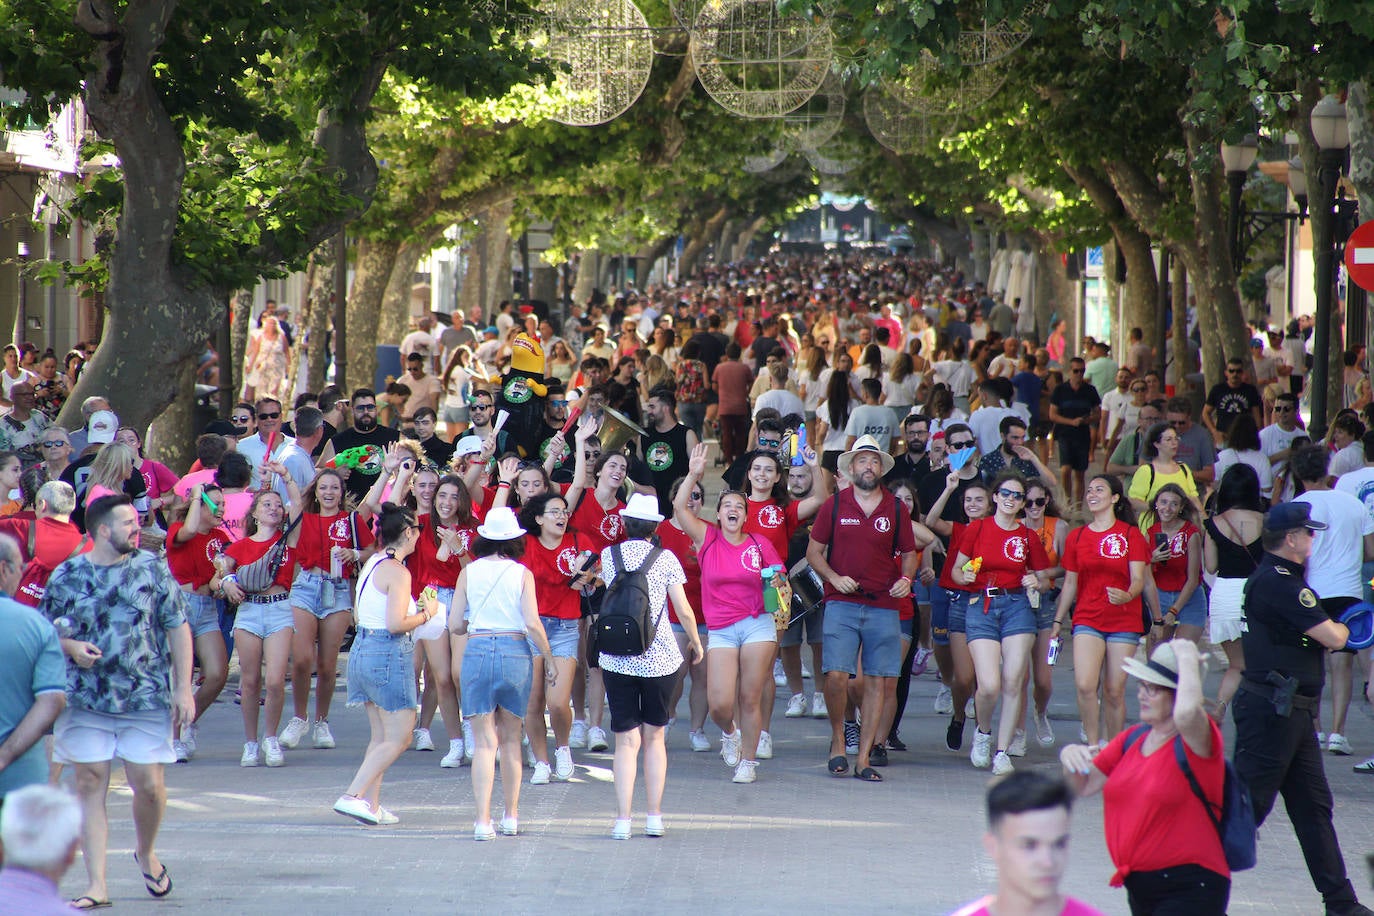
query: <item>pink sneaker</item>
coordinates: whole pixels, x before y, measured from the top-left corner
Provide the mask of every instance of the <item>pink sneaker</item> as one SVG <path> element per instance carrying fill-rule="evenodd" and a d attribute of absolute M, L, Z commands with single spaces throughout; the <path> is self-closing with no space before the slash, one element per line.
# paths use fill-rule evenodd
<path fill-rule="evenodd" d="M 932 650 L 921 647 L 917 649 L 912 661 L 911 672 L 912 676 L 919 676 L 926 671 L 930 660 L 933 654 Z"/>

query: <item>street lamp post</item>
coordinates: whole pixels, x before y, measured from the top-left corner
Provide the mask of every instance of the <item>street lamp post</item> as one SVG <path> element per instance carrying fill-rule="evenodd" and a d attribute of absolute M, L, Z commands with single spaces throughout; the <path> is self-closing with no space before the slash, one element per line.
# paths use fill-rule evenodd
<path fill-rule="evenodd" d="M 1314 106 L 1310 118 L 1313 137 L 1319 149 L 1318 167 L 1319 185 L 1313 211 L 1319 208 L 1325 218 L 1314 221 L 1314 255 L 1316 306 L 1314 337 L 1314 361 L 1312 373 L 1311 414 L 1312 434 L 1314 438 L 1325 433 L 1328 407 L 1327 388 L 1329 373 L 1329 355 L 1335 272 L 1334 206 L 1346 149 L 1349 145 L 1349 133 L 1344 104 L 1333 96 L 1326 96 Z"/>
<path fill-rule="evenodd" d="M 1258 152 L 1258 141 L 1254 134 L 1247 136 L 1236 144 L 1222 142 L 1221 153 L 1229 188 L 1228 235 L 1231 259 L 1235 273 L 1239 275 L 1243 265 L 1242 224 L 1242 192 L 1250 169 L 1256 160 Z"/>

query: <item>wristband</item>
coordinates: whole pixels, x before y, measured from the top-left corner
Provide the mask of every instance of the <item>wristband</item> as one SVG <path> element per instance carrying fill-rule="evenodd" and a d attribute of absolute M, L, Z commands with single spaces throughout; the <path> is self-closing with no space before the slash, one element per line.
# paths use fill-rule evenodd
<path fill-rule="evenodd" d="M 501 487 L 505 487 L 509 488 L 512 484 L 510 482 L 502 481 L 498 483 L 498 489 Z"/>
<path fill-rule="evenodd" d="M 1054 624 L 1062 626 L 1064 622 L 1064 619 L 1055 618 L 1053 621 Z"/>
<path fill-rule="evenodd" d="M 913 580 L 910 576 L 903 575 L 897 578 L 897 582 L 903 581 L 907 581 L 909 584 L 913 582 Z"/>
<path fill-rule="evenodd" d="M 221 576 L 221 582 L 231 582 L 237 585 L 238 581 L 235 574 L 230 574 Z"/>

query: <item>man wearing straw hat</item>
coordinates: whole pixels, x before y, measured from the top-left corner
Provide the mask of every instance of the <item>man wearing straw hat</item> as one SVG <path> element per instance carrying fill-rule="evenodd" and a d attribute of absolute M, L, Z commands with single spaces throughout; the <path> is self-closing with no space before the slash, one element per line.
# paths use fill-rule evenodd
<path fill-rule="evenodd" d="M 868 759 L 878 733 L 885 693 L 892 693 L 902 660 L 900 606 L 910 600 L 912 579 L 917 570 L 917 552 L 907 507 L 882 485 L 882 476 L 893 468 L 894 459 L 869 435 L 863 435 L 837 460 L 840 475 L 852 483 L 819 508 L 813 526 L 806 559 L 825 583 L 825 612 L 822 657 L 825 672 L 824 693 L 832 734 L 828 771 L 838 777 L 848 773 L 843 730 L 846 692 L 850 676 L 859 674 L 858 661 L 862 652 L 863 696 L 860 706 L 862 723 L 855 777 L 870 783 L 883 781 Z"/>
<path fill-rule="evenodd" d="M 1262 825 L 1281 793 L 1316 888 L 1323 894 L 1327 916 L 1374 916 L 1374 912 L 1359 903 L 1347 874 L 1332 819 L 1333 801 L 1315 734 L 1315 721 L 1324 680 L 1326 651 L 1345 648 L 1351 632 L 1345 624 L 1328 619 L 1317 596 L 1304 580 L 1304 566 L 1312 550 L 1313 532 L 1326 529 L 1325 523 L 1312 519 L 1309 504 L 1291 501 L 1274 507 L 1266 514 L 1262 538 L 1265 555 L 1245 585 L 1244 609 L 1248 627 L 1241 637 L 1246 666 L 1240 688 L 1231 704 L 1236 728 L 1235 768 L 1250 789 L 1257 825 Z"/>

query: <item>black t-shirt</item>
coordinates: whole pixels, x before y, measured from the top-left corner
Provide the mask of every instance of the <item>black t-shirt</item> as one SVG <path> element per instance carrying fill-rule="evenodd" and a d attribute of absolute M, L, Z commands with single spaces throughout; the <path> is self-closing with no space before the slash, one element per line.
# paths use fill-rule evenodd
<path fill-rule="evenodd" d="M 679 423 L 666 432 L 659 432 L 651 427 L 647 435 L 640 438 L 640 452 L 643 459 L 635 462 L 630 475 L 637 483 L 653 486 L 659 503 L 659 512 L 666 517 L 672 516 L 672 501 L 670 495 L 673 482 L 687 474 L 689 456 L 687 445 L 688 427 Z"/>
<path fill-rule="evenodd" d="M 430 462 L 438 466 L 445 473 L 454 453 L 455 446 L 445 441 L 436 435 L 419 442 Z"/>
<path fill-rule="evenodd" d="M 1235 389 L 1224 383 L 1213 386 L 1208 394 L 1206 403 L 1214 409 L 1213 423 L 1219 432 L 1227 432 L 1235 417 L 1251 412 L 1252 408 L 1261 407 L 1263 402 L 1257 389 L 1249 383 L 1243 383 Z"/>
<path fill-rule="evenodd" d="M 367 433 L 360 432 L 355 427 L 350 427 L 337 434 L 331 439 L 336 455 L 356 446 L 373 445 L 383 448 L 399 440 L 399 431 L 380 426 Z M 360 500 L 364 498 L 377 478 L 378 473 L 367 473 L 358 469 L 353 469 L 345 482 L 346 491 Z"/>
<path fill-rule="evenodd" d="M 947 466 L 939 470 L 928 473 L 918 485 L 918 497 L 922 512 L 927 513 L 944 491 L 948 470 Z M 976 476 L 967 480 L 961 479 L 955 492 L 951 494 L 941 514 L 940 519 L 954 523 L 967 524 L 969 520 L 963 509 L 963 493 L 972 486 L 983 486 L 981 478 Z M 938 538 L 944 548 L 933 555 L 933 567 L 938 575 L 941 571 L 950 540 L 942 536 Z"/>
<path fill-rule="evenodd" d="M 1299 680 L 1299 692 L 1307 696 L 1318 696 L 1324 683 L 1324 646 L 1305 635 L 1306 631 L 1329 619 L 1322 609 L 1320 601 L 1303 579 L 1303 567 L 1267 552 L 1245 585 L 1244 610 L 1247 626 L 1242 635 L 1242 647 L 1245 660 L 1244 678 L 1248 681 L 1265 686 L 1267 674 L 1272 671 Z"/>
<path fill-rule="evenodd" d="M 723 356 L 725 349 L 725 344 L 715 336 L 708 332 L 703 331 L 695 333 L 689 341 L 695 341 L 700 349 L 699 359 L 707 366 L 708 378 Z"/>
<path fill-rule="evenodd" d="M 607 383 L 607 390 L 608 406 L 623 414 L 636 424 L 642 426 L 639 395 L 640 383 L 633 378 L 627 385 L 614 380 Z"/>
<path fill-rule="evenodd" d="M 561 430 L 562 426 L 551 426 L 545 423 L 541 422 L 537 428 L 534 437 L 536 441 L 533 454 L 542 463 L 548 455 L 549 444 L 552 437 Z M 577 447 L 571 436 L 568 436 L 563 456 L 554 466 L 550 473 L 551 477 L 555 474 L 559 475 L 560 479 L 567 478 L 562 482 L 570 482 L 576 458 L 573 449 Z"/>
<path fill-rule="evenodd" d="M 756 372 L 760 372 L 764 369 L 768 355 L 782 349 L 782 345 L 776 337 L 760 336 L 755 339 L 751 346 L 752 356 Z"/>
<path fill-rule="evenodd" d="M 1091 384 L 1085 382 L 1076 391 L 1069 382 L 1056 386 L 1050 397 L 1050 402 L 1065 419 L 1088 417 L 1101 403 L 1100 395 Z M 1054 423 L 1054 434 L 1058 437 L 1088 438 L 1091 434 L 1091 425 L 1071 426 Z"/>
<path fill-rule="evenodd" d="M 886 474 L 883 479 L 884 485 L 890 489 L 897 483 L 904 480 L 909 480 L 915 483 L 919 491 L 920 483 L 931 473 L 929 453 L 923 453 L 917 461 L 913 462 L 909 453 L 896 456 L 893 469 Z"/>

